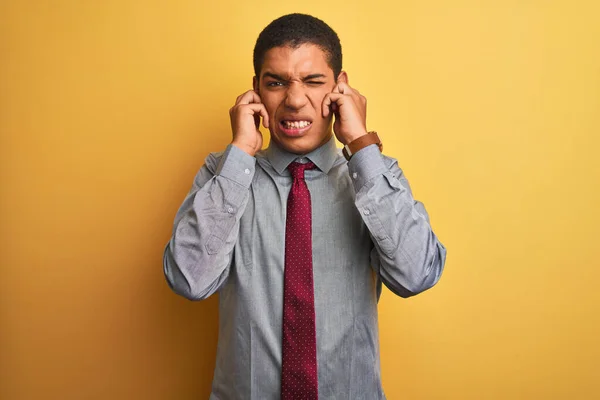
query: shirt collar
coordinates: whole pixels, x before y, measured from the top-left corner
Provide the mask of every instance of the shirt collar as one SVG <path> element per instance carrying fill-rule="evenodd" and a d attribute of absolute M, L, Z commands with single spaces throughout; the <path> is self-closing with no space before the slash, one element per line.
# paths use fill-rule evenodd
<path fill-rule="evenodd" d="M 338 153 L 335 142 L 335 137 L 332 135 L 331 139 L 320 147 L 305 155 L 300 155 L 288 152 L 280 147 L 272 140 L 271 140 L 266 152 L 267 158 L 278 174 L 282 175 L 290 163 L 299 158 L 303 157 L 307 158 L 311 161 L 323 172 L 327 174 L 333 165 L 338 155 Z"/>

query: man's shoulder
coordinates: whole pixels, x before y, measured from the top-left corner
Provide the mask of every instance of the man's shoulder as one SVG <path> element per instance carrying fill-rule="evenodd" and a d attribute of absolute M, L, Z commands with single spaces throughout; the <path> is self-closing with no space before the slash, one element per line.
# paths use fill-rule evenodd
<path fill-rule="evenodd" d="M 212 172 L 216 171 L 222 164 L 226 162 L 231 165 L 239 164 L 241 166 L 246 168 L 255 161 L 255 157 L 252 156 L 230 143 L 225 150 L 217 152 L 211 152 L 206 156 L 204 165 Z"/>

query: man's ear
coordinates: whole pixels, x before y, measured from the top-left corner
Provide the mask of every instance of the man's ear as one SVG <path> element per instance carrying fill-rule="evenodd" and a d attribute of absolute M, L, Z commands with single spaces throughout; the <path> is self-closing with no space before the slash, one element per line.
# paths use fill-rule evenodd
<path fill-rule="evenodd" d="M 253 90 L 257 93 L 259 93 L 259 84 L 258 79 L 255 75 L 253 78 Z"/>
<path fill-rule="evenodd" d="M 337 81 L 338 83 L 341 82 L 348 84 L 349 84 L 348 76 L 346 72 L 342 70 L 338 76 Z"/>

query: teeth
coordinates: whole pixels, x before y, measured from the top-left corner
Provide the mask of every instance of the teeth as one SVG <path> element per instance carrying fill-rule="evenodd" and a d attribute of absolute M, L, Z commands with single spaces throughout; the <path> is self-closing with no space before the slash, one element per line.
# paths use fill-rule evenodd
<path fill-rule="evenodd" d="M 304 128 L 309 125 L 310 125 L 310 122 L 308 121 L 284 121 L 284 125 L 289 129 L 300 129 Z"/>

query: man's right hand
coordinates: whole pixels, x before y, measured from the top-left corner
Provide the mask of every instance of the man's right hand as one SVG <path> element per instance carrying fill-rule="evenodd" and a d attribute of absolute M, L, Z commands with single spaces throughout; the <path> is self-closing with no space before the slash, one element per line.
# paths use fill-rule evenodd
<path fill-rule="evenodd" d="M 267 111 L 265 107 L 262 103 L 259 95 L 255 91 L 251 90 L 238 97 L 235 104 L 229 111 L 230 115 L 233 137 L 232 144 L 238 147 L 252 156 L 254 156 L 262 147 L 263 140 L 262 135 L 259 129 L 260 123 L 260 117 L 262 117 L 264 127 L 268 129 L 269 125 L 269 119 Z"/>

